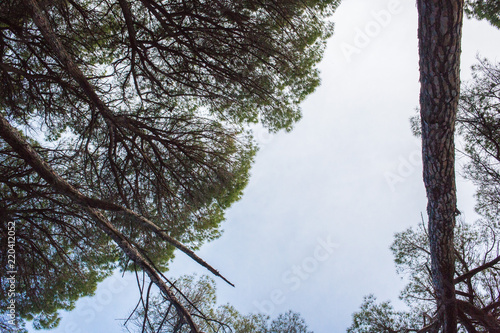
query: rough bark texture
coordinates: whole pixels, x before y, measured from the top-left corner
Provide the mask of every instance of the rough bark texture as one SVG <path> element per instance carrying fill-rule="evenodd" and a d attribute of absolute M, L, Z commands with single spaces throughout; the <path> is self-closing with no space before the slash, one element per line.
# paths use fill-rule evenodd
<path fill-rule="evenodd" d="M 459 93 L 460 81 L 459 72 L 461 47 L 461 35 L 464 0 L 418 0 L 419 22 L 418 32 L 419 36 L 420 74 L 421 88 L 420 99 L 422 130 L 423 174 L 428 200 L 429 232 L 431 253 L 433 282 L 437 297 L 437 303 L 443 331 L 447 333 L 457 332 L 457 309 L 453 279 L 454 275 L 454 249 L 453 244 L 456 209 L 455 162 L 454 132 Z"/>

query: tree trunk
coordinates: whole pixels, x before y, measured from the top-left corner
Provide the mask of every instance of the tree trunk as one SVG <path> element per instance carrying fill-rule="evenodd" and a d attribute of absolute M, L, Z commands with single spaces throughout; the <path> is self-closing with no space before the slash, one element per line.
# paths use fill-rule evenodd
<path fill-rule="evenodd" d="M 419 26 L 418 30 L 420 63 L 420 80 L 421 84 L 420 99 L 422 131 L 423 174 L 428 200 L 429 232 L 432 266 L 432 277 L 437 299 L 438 313 L 444 333 L 457 333 L 457 309 L 453 279 L 455 266 L 453 244 L 456 209 L 455 162 L 454 132 L 460 85 L 459 68 L 460 70 L 461 36 L 464 0 L 417 0 L 419 15 Z"/>

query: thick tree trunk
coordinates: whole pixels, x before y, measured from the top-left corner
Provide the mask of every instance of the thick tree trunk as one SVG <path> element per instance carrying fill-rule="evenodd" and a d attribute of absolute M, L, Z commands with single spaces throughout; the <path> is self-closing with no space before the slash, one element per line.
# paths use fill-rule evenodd
<path fill-rule="evenodd" d="M 429 231 L 432 267 L 432 275 L 443 332 L 450 333 L 457 333 L 457 309 L 453 279 L 455 266 L 453 244 L 456 209 L 455 162 L 454 131 L 460 84 L 459 70 L 460 66 L 461 36 L 463 13 L 463 0 L 417 0 L 419 15 L 419 30 L 420 80 L 421 84 L 420 99 L 422 129 L 423 173 L 428 200 Z"/>

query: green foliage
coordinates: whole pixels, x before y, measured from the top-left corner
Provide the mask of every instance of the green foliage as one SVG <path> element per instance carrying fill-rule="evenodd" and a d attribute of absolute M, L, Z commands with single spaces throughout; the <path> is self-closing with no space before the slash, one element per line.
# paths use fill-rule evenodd
<path fill-rule="evenodd" d="M 375 332 L 380 333 L 403 333 L 408 332 L 410 328 L 419 327 L 421 324 L 418 318 L 409 313 L 397 311 L 394 310 L 390 302 L 383 302 L 379 304 L 376 303 L 376 296 L 370 295 L 365 297 L 359 311 L 353 314 L 353 324 L 347 329 L 347 333 L 371 333 Z"/>
<path fill-rule="evenodd" d="M 270 328 L 263 332 L 270 333 L 314 333 L 307 330 L 307 326 L 304 320 L 300 316 L 299 314 L 291 311 L 281 314 L 275 319 L 270 323 Z"/>
<path fill-rule="evenodd" d="M 0 1 L 0 114 L 20 129 L 33 147 L 58 174 L 85 196 L 131 209 L 150 220 L 160 229 L 193 249 L 219 236 L 225 210 L 242 197 L 256 150 L 246 124 L 260 122 L 271 131 L 289 130 L 300 117 L 299 103 L 319 85 L 319 74 L 316 66 L 322 56 L 326 40 L 332 33 L 333 25 L 326 20 L 337 7 L 339 0 L 235 1 L 173 0 L 37 1 L 38 13 L 23 0 Z M 120 251 L 75 202 L 55 191 L 13 150 L 0 139 L 0 216 L 2 221 L 16 221 L 18 241 L 20 290 L 19 311 L 22 318 L 33 320 L 37 328 L 57 327 L 59 309 L 71 310 L 77 298 L 93 294 L 97 284 L 115 268 L 130 269 L 128 256 Z M 122 211 L 102 209 L 102 213 L 136 250 L 153 263 L 158 272 L 166 271 L 175 250 Z M 3 228 L 0 240 L 4 244 L 7 236 Z M 7 257 L 2 253 L 0 260 L 5 267 Z M 44 29 L 34 17 L 47 23 Z"/>
<path fill-rule="evenodd" d="M 16 292 L 16 312 L 23 319 L 31 320 L 36 328 L 54 328 L 59 322 L 58 309 L 71 310 L 79 297 L 93 295 L 98 283 L 110 274 L 118 257 L 115 249 L 84 215 L 69 204 L 67 199 L 54 193 L 44 185 L 39 176 L 19 159 L 12 156 L 11 148 L 0 141 L 0 226 L 0 245 L 4 249 L 8 249 L 9 221 L 15 222 L 15 250 Z M 7 309 L 9 286 L 6 280 L 7 275 L 2 275 L 0 291 L 0 309 Z M 0 263 L 4 272 L 10 271 L 7 251 L 0 251 Z"/>
<path fill-rule="evenodd" d="M 494 64 L 485 59 L 480 59 L 479 63 L 473 67 L 473 79 L 462 87 L 457 118 L 457 136 L 463 144 L 457 149 L 463 163 L 463 175 L 477 186 L 476 195 L 477 201 L 476 210 L 483 218 L 470 226 L 459 219 L 455 232 L 455 278 L 466 277 L 456 284 L 457 296 L 459 308 L 463 313 L 460 319 L 460 332 L 471 331 L 483 332 L 498 330 L 499 312 L 496 302 L 499 296 L 500 280 L 497 273 L 499 268 L 496 259 L 500 260 L 497 239 L 499 232 L 500 202 L 497 197 L 500 192 L 500 64 Z M 396 235 L 392 248 L 398 273 L 404 274 L 409 282 L 400 295 L 412 312 L 427 320 L 427 324 L 435 319 L 435 294 L 431 279 L 428 235 L 425 226 L 421 225 L 418 230 L 409 229 Z M 374 312 L 365 308 L 357 314 L 366 323 L 376 323 L 369 315 Z M 411 119 L 412 130 L 416 136 L 420 135 L 420 118 L 416 116 Z M 479 267 L 484 268 L 469 277 L 470 272 Z M 426 322 L 409 327 L 422 327 Z M 401 315 L 390 312 L 391 316 L 400 317 Z"/>
<path fill-rule="evenodd" d="M 462 85 L 456 124 L 457 128 L 457 141 L 462 143 L 457 146 L 457 154 L 462 157 L 458 159 L 462 162 L 462 173 L 465 178 L 472 181 L 477 187 L 476 196 L 477 200 L 476 211 L 492 223 L 496 224 L 500 215 L 500 202 L 497 197 L 500 192 L 500 134 L 499 130 L 500 126 L 500 63 L 493 63 L 485 59 L 479 59 L 478 63 L 472 67 L 472 80 Z M 410 119 L 411 128 L 415 136 L 420 136 L 420 116 L 416 115 Z"/>
<path fill-rule="evenodd" d="M 500 28 L 500 3 L 496 0 L 466 0 L 465 3 L 465 11 L 468 16 L 476 18 L 480 20 L 486 19 L 488 21 L 495 27 Z"/>
<path fill-rule="evenodd" d="M 399 332 L 418 331 L 426 327 L 431 327 L 438 324 L 436 316 L 436 295 L 434 291 L 431 276 L 430 254 L 428 236 L 425 226 L 421 224 L 417 230 L 410 228 L 395 235 L 395 239 L 391 249 L 394 255 L 397 271 L 409 282 L 399 296 L 408 306 L 408 311 L 395 311 L 390 302 L 377 303 L 373 294 L 365 298 L 360 310 L 353 315 L 353 323 L 347 332 L 352 333 L 385 332 Z M 490 328 L 487 323 L 480 315 L 482 309 L 488 309 L 486 317 L 498 318 L 497 300 L 500 295 L 500 281 L 497 272 L 500 268 L 498 264 L 494 264 L 456 283 L 457 297 L 460 303 L 459 307 L 465 314 L 460 318 L 459 332 L 467 332 L 467 325 L 473 325 L 478 333 Z M 455 233 L 456 279 L 469 274 L 473 269 L 494 261 L 500 254 L 496 242 L 496 238 L 500 230 L 492 227 L 490 221 L 479 221 L 472 226 L 459 220 Z M 469 305 L 478 308 L 475 312 L 469 312 Z"/>
<path fill-rule="evenodd" d="M 0 331 L 3 333 L 28 333 L 23 322 L 15 324 L 13 325 L 10 317 L 6 314 L 0 313 Z"/>
<path fill-rule="evenodd" d="M 185 1 L 128 1 L 128 12 L 117 1 L 93 2 L 56 2 L 46 3 L 54 29 L 66 48 L 103 97 L 109 94 L 109 103 L 128 111 L 177 108 L 194 110 L 204 107 L 211 113 L 238 123 L 261 121 L 272 130 L 289 129 L 300 117 L 299 103 L 319 85 L 318 71 L 314 68 L 321 58 L 326 40 L 332 33 L 333 25 L 324 21 L 338 5 L 338 0 L 270 1 L 258 3 L 251 1 L 212 2 L 195 0 Z M 12 29 L 4 30 L 4 40 L 11 39 L 12 49 L 7 49 L 3 56 L 9 65 L 23 60 L 22 73 L 7 72 L 3 99 L 17 102 L 17 108 L 11 103 L 7 104 L 11 115 L 23 119 L 30 115 L 42 116 L 58 128 L 63 128 L 72 118 L 67 116 L 88 108 L 80 90 L 52 60 L 50 52 L 35 43 L 28 48 L 16 35 L 19 22 L 28 22 L 28 12 L 19 1 L 10 1 L 0 7 Z M 45 66 L 51 70 L 51 76 L 36 79 L 31 76 L 45 71 Z M 43 91 L 51 91 L 53 96 L 43 96 Z M 30 31 L 34 40 L 41 36 Z M 29 88 L 34 82 L 39 91 Z"/>
<path fill-rule="evenodd" d="M 181 277 L 174 282 L 177 291 L 176 296 L 185 302 L 185 306 L 191 313 L 195 314 L 197 324 L 202 332 L 209 333 L 222 333 L 226 332 L 239 333 L 310 333 L 304 320 L 299 314 L 291 311 L 281 314 L 273 320 L 268 316 L 261 314 L 254 314 L 242 315 L 232 306 L 228 304 L 217 306 L 215 281 L 206 275 L 198 278 L 194 275 Z M 191 332 L 171 307 L 169 302 L 159 295 L 146 295 L 143 305 L 147 303 L 147 308 L 136 309 L 131 318 L 125 324 L 125 328 L 130 332 L 142 331 L 144 326 L 144 332 L 160 332 L 165 333 L 172 332 Z"/>
<path fill-rule="evenodd" d="M 483 58 L 478 64 L 473 67 L 473 80 L 462 88 L 459 112 L 457 120 L 459 133 L 464 140 L 464 147 L 463 152 L 468 159 L 464 169 L 464 176 L 472 181 L 477 187 L 477 203 L 476 208 L 479 213 L 495 223 L 500 215 L 500 202 L 497 197 L 500 190 L 500 134 L 498 130 L 500 126 L 500 64 L 493 64 Z"/>

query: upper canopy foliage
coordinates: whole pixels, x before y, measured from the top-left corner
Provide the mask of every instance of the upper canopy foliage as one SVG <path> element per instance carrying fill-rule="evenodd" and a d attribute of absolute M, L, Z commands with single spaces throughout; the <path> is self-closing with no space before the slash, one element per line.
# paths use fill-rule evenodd
<path fill-rule="evenodd" d="M 133 249 L 159 272 L 164 271 L 175 246 L 158 239 L 172 237 L 194 249 L 219 235 L 225 209 L 240 198 L 249 176 L 249 169 L 256 149 L 244 124 L 259 121 L 271 130 L 288 129 L 300 118 L 299 103 L 320 84 L 316 65 L 321 58 L 326 40 L 332 32 L 332 24 L 325 21 L 338 5 L 338 0 L 237 1 L 163 0 L 58 0 L 54 1 L 10 0 L 0 2 L 0 116 L 18 129 L 35 154 L 27 157 L 0 135 L 0 215 L 3 221 L 16 220 L 20 296 L 18 301 L 22 318 L 35 319 L 35 326 L 48 328 L 57 325 L 56 309 L 69 309 L 78 297 L 92 294 L 97 283 L 115 267 L 117 261 L 124 268 L 143 259 L 132 258 L 129 250 Z M 109 221 L 126 241 L 111 244 L 110 229 L 88 214 L 93 209 L 99 209 L 98 220 Z M 72 197 L 55 186 L 62 178 L 72 189 Z M 6 243 L 7 232 L 2 229 L 0 242 Z M 35 166 L 38 156 L 48 164 Z M 3 251 L 0 260 L 6 266 L 7 259 Z M 83 200 L 75 203 L 75 190 Z"/>
<path fill-rule="evenodd" d="M 228 120 L 255 122 L 259 119 L 273 130 L 290 127 L 300 116 L 298 105 L 319 83 L 318 72 L 314 67 L 321 57 L 325 41 L 332 31 L 332 25 L 324 20 L 336 8 L 338 0 L 280 1 L 201 1 L 197 0 L 169 1 L 138 0 L 134 1 L 59 1 L 40 2 L 56 37 L 105 103 L 114 113 L 129 117 L 152 116 L 171 109 L 176 113 L 180 110 L 189 114 L 203 107 L 210 113 Z M 61 131 L 66 125 L 79 134 L 88 129 L 94 101 L 55 56 L 45 37 L 30 18 L 30 11 L 22 0 L 14 0 L 1 3 L 2 19 L 2 106 L 9 116 L 25 120 L 29 117 L 41 117 L 49 126 L 52 132 Z M 75 124 L 74 116 L 80 117 L 84 109 L 88 115 L 85 123 Z"/>

